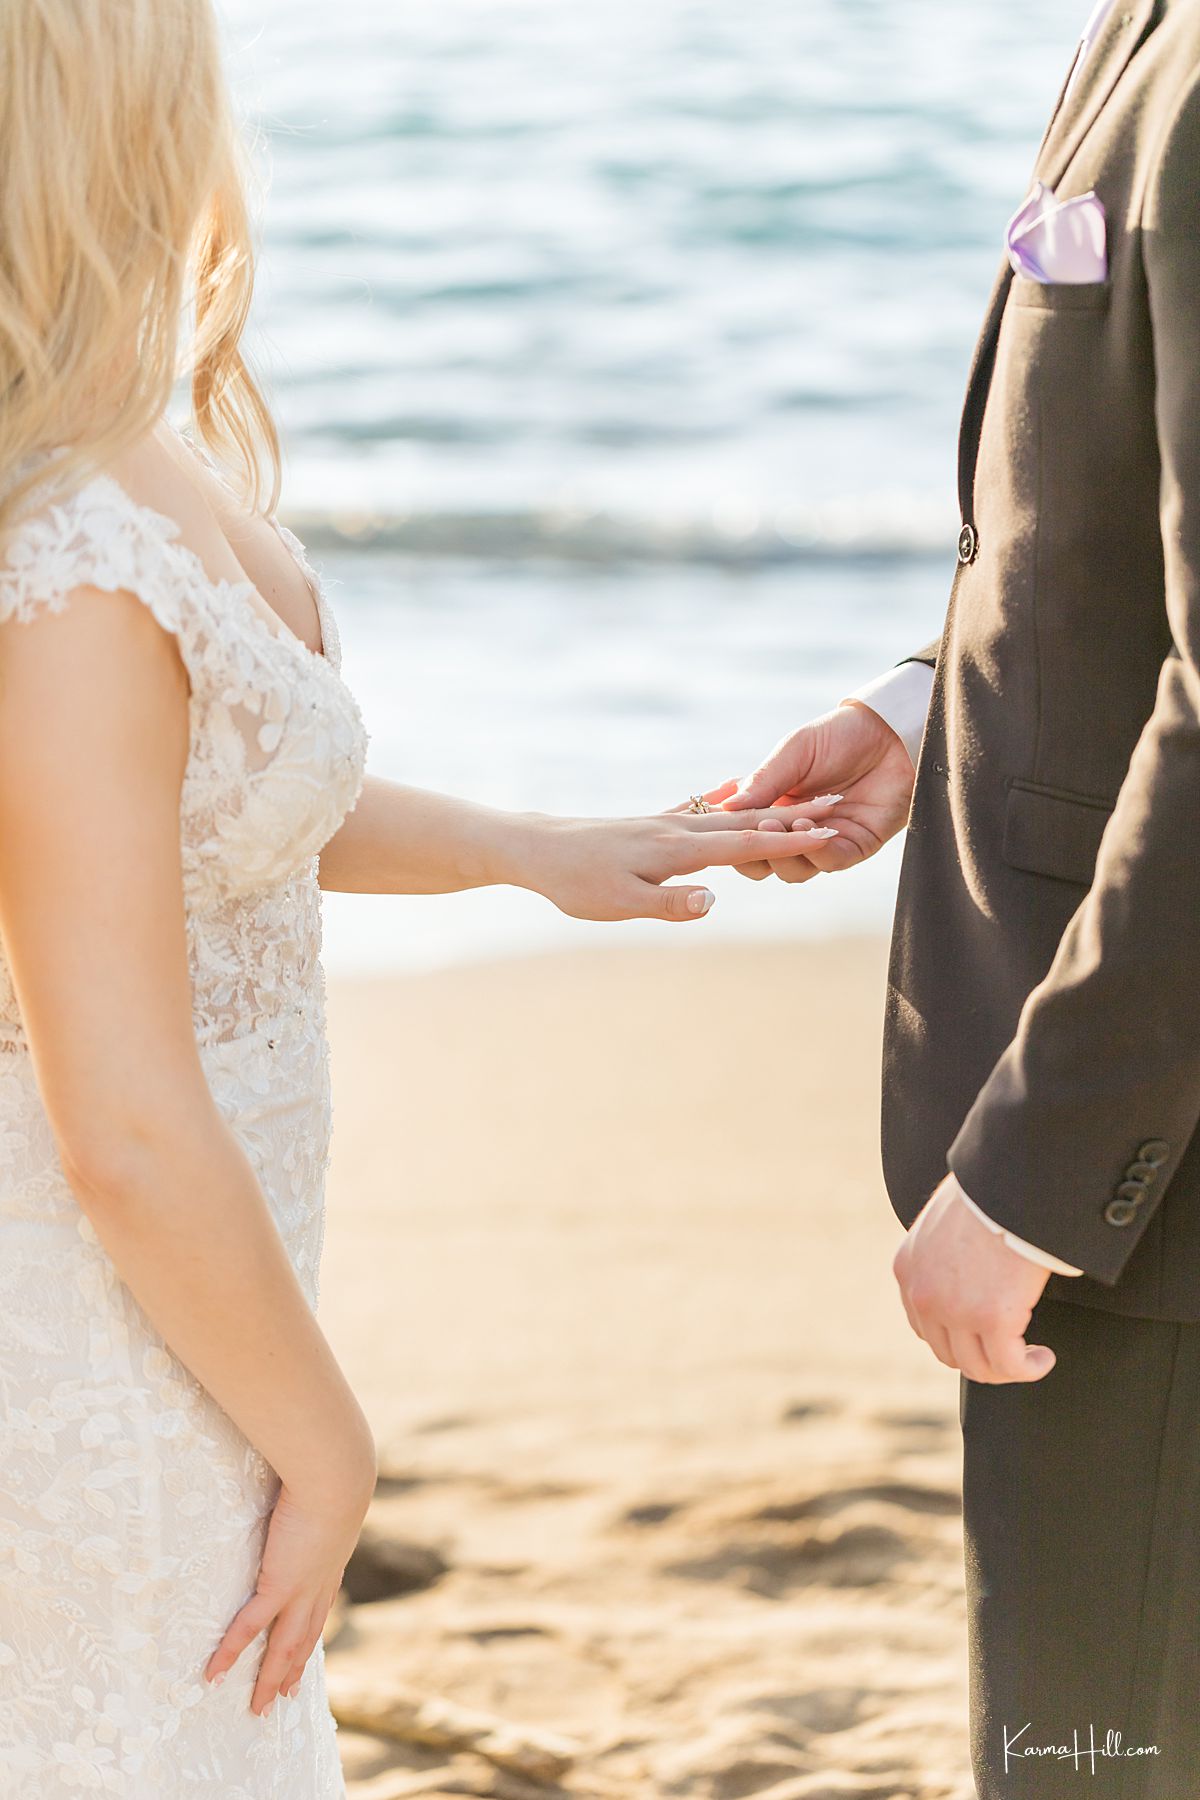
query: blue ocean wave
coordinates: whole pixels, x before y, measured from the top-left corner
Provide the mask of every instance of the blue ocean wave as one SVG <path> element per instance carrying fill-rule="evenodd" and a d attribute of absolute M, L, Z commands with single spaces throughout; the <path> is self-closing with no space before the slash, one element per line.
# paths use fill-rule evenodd
<path fill-rule="evenodd" d="M 954 561 L 955 528 L 948 519 L 883 517 L 876 510 L 855 508 L 837 516 L 826 511 L 776 522 L 725 525 L 703 520 L 662 520 L 601 514 L 579 515 L 554 510 L 498 512 L 433 511 L 415 515 L 292 510 L 288 520 L 310 547 L 513 564 L 534 560 L 617 568 L 623 564 L 687 565 L 745 570 L 824 563 Z"/>

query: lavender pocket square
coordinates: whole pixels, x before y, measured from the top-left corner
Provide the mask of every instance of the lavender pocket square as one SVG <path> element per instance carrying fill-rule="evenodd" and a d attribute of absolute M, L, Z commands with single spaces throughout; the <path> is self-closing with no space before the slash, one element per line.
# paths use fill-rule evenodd
<path fill-rule="evenodd" d="M 1059 203 L 1049 188 L 1039 181 L 1009 224 L 1007 242 L 1010 262 L 1016 272 L 1043 284 L 1081 284 L 1104 282 L 1108 276 L 1105 208 L 1094 192 Z"/>

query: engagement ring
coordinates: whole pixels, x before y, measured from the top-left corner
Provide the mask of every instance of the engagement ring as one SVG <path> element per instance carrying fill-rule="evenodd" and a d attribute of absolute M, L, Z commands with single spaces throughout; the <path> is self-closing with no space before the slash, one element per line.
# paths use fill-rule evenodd
<path fill-rule="evenodd" d="M 699 814 L 710 814 L 714 809 L 702 795 L 692 795 L 688 806 L 686 810 L 690 813 Z"/>

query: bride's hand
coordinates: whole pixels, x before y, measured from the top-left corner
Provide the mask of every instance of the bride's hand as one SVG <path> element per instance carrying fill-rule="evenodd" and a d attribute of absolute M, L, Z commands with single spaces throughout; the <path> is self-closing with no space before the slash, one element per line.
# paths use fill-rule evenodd
<path fill-rule="evenodd" d="M 270 1520 L 255 1594 L 233 1619 L 204 1670 L 208 1681 L 218 1683 L 263 1630 L 268 1633 L 250 1704 L 252 1712 L 265 1717 L 280 1693 L 292 1697 L 322 1632 L 359 1533 L 370 1496 L 362 1482 L 320 1501 L 301 1500 L 286 1486 L 282 1487 Z"/>
<path fill-rule="evenodd" d="M 704 916 L 715 898 L 706 887 L 667 882 L 714 866 L 736 866 L 763 861 L 768 838 L 772 861 L 800 857 L 836 833 L 837 827 L 825 821 L 829 809 L 810 806 L 739 813 L 735 829 L 731 814 L 718 811 L 703 814 L 677 810 L 654 817 L 620 820 L 537 818 L 529 821 L 530 840 L 519 883 L 541 893 L 570 917 L 601 922 L 650 917 L 683 922 Z"/>

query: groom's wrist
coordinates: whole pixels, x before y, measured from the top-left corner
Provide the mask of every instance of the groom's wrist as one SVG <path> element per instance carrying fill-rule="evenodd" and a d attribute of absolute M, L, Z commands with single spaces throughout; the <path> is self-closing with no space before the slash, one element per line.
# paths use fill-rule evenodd
<path fill-rule="evenodd" d="M 842 705 L 851 700 L 868 707 L 887 723 L 904 744 L 915 767 L 918 759 L 928 711 L 934 673 L 928 665 L 918 661 L 907 661 L 885 671 L 864 683 L 843 698 Z"/>
<path fill-rule="evenodd" d="M 1011 1232 L 985 1212 L 966 1192 L 951 1172 L 951 1178 L 957 1198 L 994 1234 L 1000 1235 L 1008 1246 L 1026 1259 L 1052 1272 L 1071 1277 L 1079 1277 L 1085 1272 Z"/>

